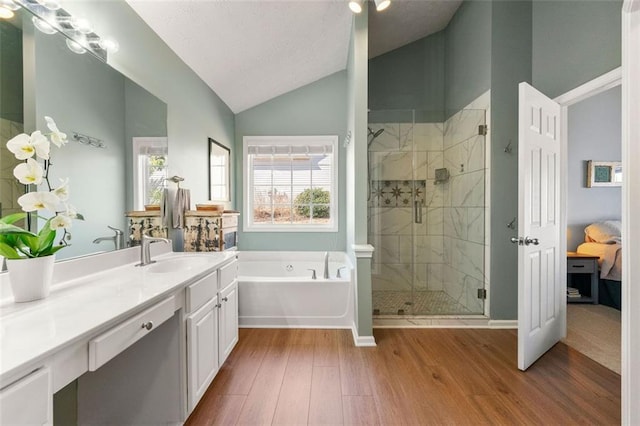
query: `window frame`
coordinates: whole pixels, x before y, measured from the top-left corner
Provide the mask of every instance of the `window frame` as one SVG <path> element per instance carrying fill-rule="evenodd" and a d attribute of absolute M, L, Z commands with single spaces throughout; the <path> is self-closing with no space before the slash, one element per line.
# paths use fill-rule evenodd
<path fill-rule="evenodd" d="M 209 200 L 227 203 L 231 203 L 231 149 L 211 138 L 208 138 L 208 192 Z M 226 193 L 224 198 L 213 198 L 212 183 L 212 165 L 211 163 L 212 155 L 225 156 L 225 173 L 226 181 L 224 185 Z M 216 185 L 219 186 L 224 186 L 222 185 Z"/>
<path fill-rule="evenodd" d="M 132 159 L 133 173 L 133 210 L 144 210 L 145 200 L 147 193 L 147 182 L 143 180 L 141 174 L 144 170 L 139 167 L 139 157 L 143 148 L 163 147 L 166 151 L 167 161 L 168 162 L 168 137 L 132 137 L 132 149 L 133 155 Z M 168 173 L 168 166 L 165 170 L 165 174 Z"/>
<path fill-rule="evenodd" d="M 337 135 L 322 135 L 318 136 L 243 136 L 243 202 L 245 214 L 243 216 L 243 232 L 338 232 L 339 212 L 338 195 L 339 181 L 339 147 Z M 332 153 L 330 197 L 330 224 L 276 224 L 272 223 L 264 224 L 253 224 L 253 177 L 249 161 L 248 146 L 253 145 L 264 145 L 268 146 L 281 145 L 332 145 Z"/>

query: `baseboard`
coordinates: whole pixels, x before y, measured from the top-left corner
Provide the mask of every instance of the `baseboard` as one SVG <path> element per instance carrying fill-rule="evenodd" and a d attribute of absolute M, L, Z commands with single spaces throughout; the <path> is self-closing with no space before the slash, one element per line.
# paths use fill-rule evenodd
<path fill-rule="evenodd" d="M 359 336 L 355 324 L 353 324 L 351 328 L 354 342 L 355 346 L 360 347 L 373 347 L 377 346 L 375 341 L 374 336 Z"/>
<path fill-rule="evenodd" d="M 516 320 L 489 320 L 489 328 L 500 329 L 517 329 L 518 327 L 518 321 Z"/>

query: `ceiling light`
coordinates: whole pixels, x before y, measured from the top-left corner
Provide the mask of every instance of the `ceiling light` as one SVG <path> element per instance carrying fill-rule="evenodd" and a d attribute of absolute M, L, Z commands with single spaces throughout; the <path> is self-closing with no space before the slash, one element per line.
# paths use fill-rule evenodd
<path fill-rule="evenodd" d="M 362 12 L 363 7 L 362 7 L 364 0 L 350 0 L 349 3 L 349 7 L 351 11 L 358 14 Z"/>
<path fill-rule="evenodd" d="M 0 0 L 0 7 L 14 11 L 19 9 L 20 7 L 21 6 L 12 0 Z"/>
<path fill-rule="evenodd" d="M 10 19 L 14 17 L 15 15 L 13 11 L 3 6 L 0 6 L 0 19 Z"/>
<path fill-rule="evenodd" d="M 34 16 L 33 18 L 32 16 L 32 21 L 34 25 L 37 29 L 43 33 L 51 35 L 57 33 L 57 30 L 51 25 L 45 21 L 41 19 Z"/>
<path fill-rule="evenodd" d="M 98 44 L 103 49 L 109 53 L 116 53 L 119 49 L 119 44 L 115 39 L 109 38 L 105 38 L 107 39 L 101 39 Z"/>
<path fill-rule="evenodd" d="M 375 0 L 376 8 L 377 11 L 381 11 L 384 10 L 389 7 L 389 6 L 391 2 L 390 0 Z"/>
<path fill-rule="evenodd" d="M 73 52 L 77 54 L 84 54 L 87 50 L 81 45 L 77 42 L 67 38 L 66 43 L 67 47 Z"/>

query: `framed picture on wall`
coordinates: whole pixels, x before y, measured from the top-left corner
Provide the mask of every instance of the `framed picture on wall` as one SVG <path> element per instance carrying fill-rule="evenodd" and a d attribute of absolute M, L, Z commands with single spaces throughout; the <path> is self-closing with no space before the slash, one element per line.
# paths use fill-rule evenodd
<path fill-rule="evenodd" d="M 622 162 L 613 162 L 595 161 L 589 160 L 587 163 L 587 177 L 586 181 L 587 187 L 618 187 L 622 185 Z"/>
<path fill-rule="evenodd" d="M 213 139 L 208 138 L 209 158 L 209 199 L 215 201 L 230 202 L 230 172 L 231 166 L 230 162 L 231 150 Z"/>

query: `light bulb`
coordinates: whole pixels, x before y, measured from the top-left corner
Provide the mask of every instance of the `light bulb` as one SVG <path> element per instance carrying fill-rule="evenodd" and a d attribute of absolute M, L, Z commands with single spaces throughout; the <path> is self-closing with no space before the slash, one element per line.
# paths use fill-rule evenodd
<path fill-rule="evenodd" d="M 115 39 L 109 38 L 105 38 L 107 39 L 101 39 L 98 44 L 103 49 L 109 53 L 114 53 L 118 52 L 119 48 L 119 44 Z"/>
<path fill-rule="evenodd" d="M 0 0 L 0 7 L 14 11 L 19 9 L 20 7 L 20 5 L 12 0 Z"/>
<path fill-rule="evenodd" d="M 0 6 L 0 19 L 10 19 L 14 17 L 16 15 L 15 14 L 12 10 L 7 8 L 3 6 Z"/>
<path fill-rule="evenodd" d="M 361 13 L 362 11 L 362 6 L 363 0 L 353 0 L 349 1 L 349 7 L 351 10 L 353 12 L 357 14 Z"/>
<path fill-rule="evenodd" d="M 67 38 L 66 43 L 67 47 L 73 52 L 77 54 L 84 54 L 87 50 L 81 45 L 77 42 Z"/>
<path fill-rule="evenodd" d="M 46 8 L 50 10 L 57 10 L 61 8 L 60 3 L 56 0 L 38 0 L 39 3 Z"/>
<path fill-rule="evenodd" d="M 33 18 L 32 16 L 32 21 L 34 25 L 37 29 L 43 33 L 51 35 L 52 34 L 56 34 L 57 30 L 51 25 L 47 22 L 41 19 L 34 16 Z"/>
<path fill-rule="evenodd" d="M 93 32 L 93 28 L 90 22 L 85 18 L 73 18 L 70 23 L 75 29 L 81 33 L 86 34 Z"/>
<path fill-rule="evenodd" d="M 389 7 L 389 6 L 391 2 L 390 0 L 375 0 L 376 8 L 377 11 L 381 11 L 384 10 Z"/>

